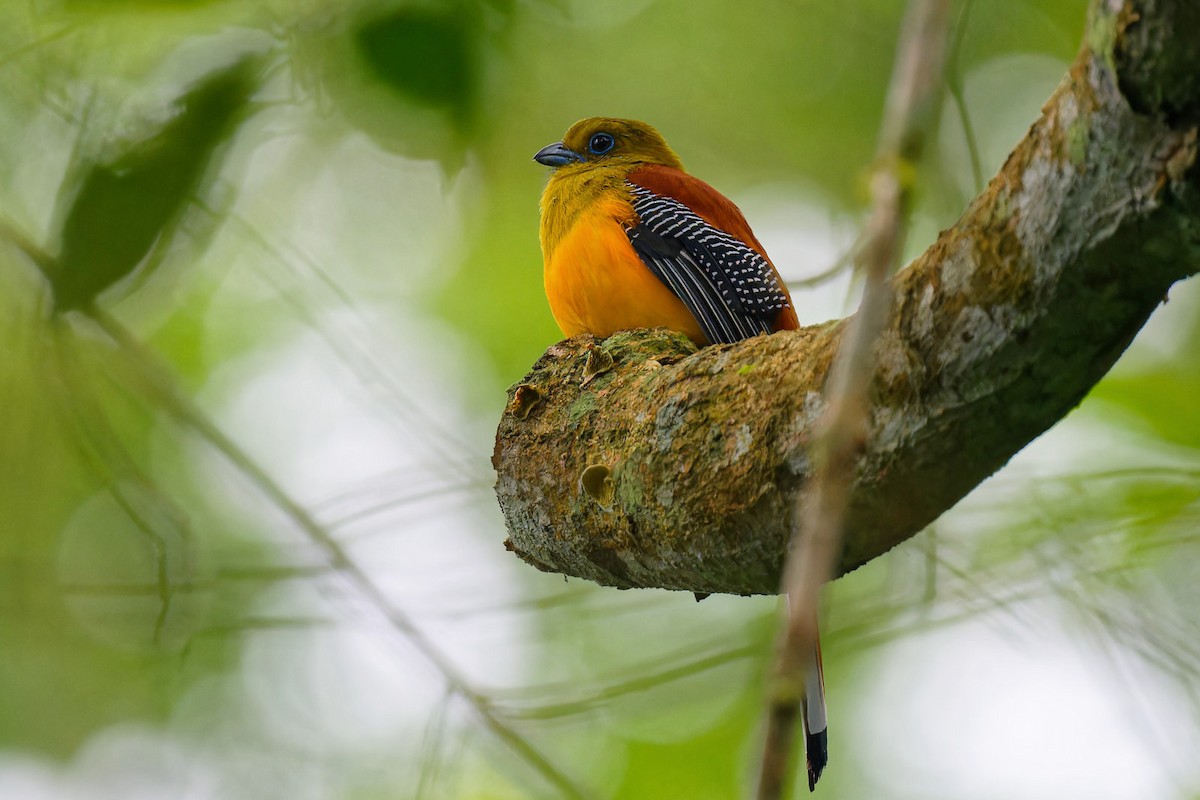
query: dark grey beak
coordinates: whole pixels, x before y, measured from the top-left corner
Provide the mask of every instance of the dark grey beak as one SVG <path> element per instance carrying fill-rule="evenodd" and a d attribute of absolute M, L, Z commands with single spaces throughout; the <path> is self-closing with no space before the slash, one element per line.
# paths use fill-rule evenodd
<path fill-rule="evenodd" d="M 575 161 L 584 161 L 583 156 L 576 152 L 564 146 L 563 142 L 556 142 L 539 150 L 534 156 L 534 160 L 542 164 L 553 167 L 559 167 Z"/>

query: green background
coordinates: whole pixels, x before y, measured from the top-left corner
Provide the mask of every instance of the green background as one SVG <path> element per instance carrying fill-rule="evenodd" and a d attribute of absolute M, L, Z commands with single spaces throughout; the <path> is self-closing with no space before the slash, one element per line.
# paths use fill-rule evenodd
<path fill-rule="evenodd" d="M 633 116 L 656 124 L 690 169 L 738 201 L 793 289 L 804 323 L 853 309 L 853 285 L 845 273 L 812 289 L 801 282 L 835 262 L 858 226 L 903 4 L 884 0 L 723 2 L 558 0 L 130 2 L 6 0 L 0 7 L 0 798 L 514 798 L 562 796 L 520 748 L 533 747 L 587 797 L 697 799 L 743 797 L 751 781 L 777 601 L 609 590 L 536 572 L 505 553 L 488 457 L 506 390 L 559 335 L 541 292 L 536 203 L 547 174 L 530 156 L 585 115 Z M 819 792 L 829 798 L 1197 797 L 1200 477 L 1200 299 L 1183 284 L 1084 405 L 925 533 L 830 588 L 824 632 L 833 758 Z M 1035 118 L 1078 47 L 1087 10 L 1082 0 L 956 3 L 943 107 L 919 180 L 910 256 L 950 224 Z M 487 707 L 520 741 L 515 748 L 479 718 Z"/>

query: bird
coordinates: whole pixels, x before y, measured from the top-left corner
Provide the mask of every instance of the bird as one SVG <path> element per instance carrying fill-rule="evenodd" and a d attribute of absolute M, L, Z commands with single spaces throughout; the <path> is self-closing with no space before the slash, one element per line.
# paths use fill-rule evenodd
<path fill-rule="evenodd" d="M 783 282 L 737 206 L 709 185 L 685 172 L 678 157 L 653 126 L 634 120 L 600 117 L 575 122 L 561 140 L 539 150 L 533 159 L 553 169 L 541 199 L 540 238 L 544 261 L 544 285 L 554 319 L 567 337 L 588 332 L 599 338 L 632 328 L 665 327 L 685 334 L 698 345 L 730 343 L 761 334 L 800 327 L 791 300 Z"/>
<path fill-rule="evenodd" d="M 664 327 L 684 334 L 698 346 L 724 344 L 800 327 L 792 300 L 781 277 L 737 206 L 713 187 L 686 172 L 678 156 L 654 127 L 638 120 L 594 116 L 574 123 L 560 140 L 538 150 L 533 160 L 552 169 L 540 202 L 540 241 L 544 263 L 544 285 L 552 314 L 566 337 L 587 333 L 602 339 L 624 329 Z M 815 643 L 801 705 L 806 744 L 809 784 L 812 791 L 828 761 L 826 709 L 819 643 Z"/>

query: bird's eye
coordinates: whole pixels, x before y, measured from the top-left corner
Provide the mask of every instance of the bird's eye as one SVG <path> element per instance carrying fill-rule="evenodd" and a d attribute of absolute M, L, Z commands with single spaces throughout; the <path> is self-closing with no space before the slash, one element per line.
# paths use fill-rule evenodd
<path fill-rule="evenodd" d="M 588 146 L 590 153 L 597 155 L 602 155 L 608 152 L 614 147 L 615 143 L 614 137 L 607 133 L 601 132 L 595 134 L 590 138 Z"/>

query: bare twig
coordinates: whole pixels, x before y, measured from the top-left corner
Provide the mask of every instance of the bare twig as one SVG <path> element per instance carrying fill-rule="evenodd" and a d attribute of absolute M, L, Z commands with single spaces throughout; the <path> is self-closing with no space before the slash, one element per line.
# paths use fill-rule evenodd
<path fill-rule="evenodd" d="M 249 456 L 179 389 L 169 370 L 162 366 L 156 356 L 117 320 L 97 308 L 88 314 L 128 354 L 145 393 L 176 420 L 198 434 L 240 472 L 315 545 L 323 552 L 331 568 L 352 586 L 363 599 L 380 614 L 387 624 L 424 656 L 442 676 L 450 692 L 464 699 L 482 723 L 563 796 L 580 800 L 590 795 L 554 764 L 525 737 L 499 716 L 487 695 L 477 689 L 437 644 L 427 637 L 408 614 L 391 600 L 377 582 L 346 550 L 341 543 L 294 498 L 260 465 Z"/>
<path fill-rule="evenodd" d="M 950 3 L 946 0 L 913 0 L 907 13 L 896 58 L 882 126 L 876 165 L 871 180 L 872 211 L 867 223 L 860 265 L 866 279 L 861 305 L 850 326 L 831 375 L 814 454 L 817 465 L 811 490 L 802 494 L 802 505 L 794 511 L 795 529 L 783 580 L 790 610 L 782 620 L 776 661 L 768 690 L 765 737 L 758 781 L 757 798 L 768 800 L 785 796 L 789 781 L 793 733 L 803 697 L 806 667 L 817 638 L 816 620 L 821 586 L 830 578 L 840 549 L 844 517 L 867 424 L 868 389 L 873 372 L 872 349 L 892 303 L 888 277 L 897 267 L 902 250 L 915 169 L 934 110 L 941 81 Z"/>
<path fill-rule="evenodd" d="M 973 4 L 971 0 L 966 0 L 961 7 L 955 27 L 952 50 L 947 58 L 946 69 L 946 87 L 960 121 L 972 171 L 973 191 L 977 192 L 982 189 L 984 182 L 981 157 L 976 134 L 973 123 L 966 105 L 963 69 L 961 55 L 971 9 Z"/>
<path fill-rule="evenodd" d="M 801 278 L 787 280 L 786 283 L 789 290 L 810 289 L 824 284 L 839 276 L 854 264 L 860 257 L 862 243 L 861 235 L 848 247 L 828 266 L 817 273 Z"/>

